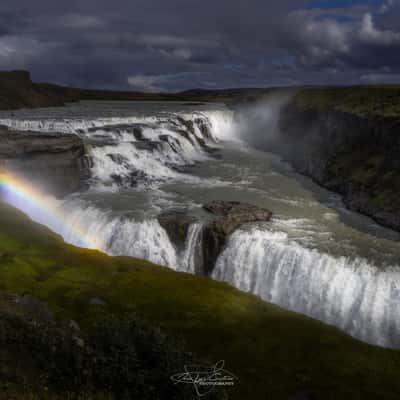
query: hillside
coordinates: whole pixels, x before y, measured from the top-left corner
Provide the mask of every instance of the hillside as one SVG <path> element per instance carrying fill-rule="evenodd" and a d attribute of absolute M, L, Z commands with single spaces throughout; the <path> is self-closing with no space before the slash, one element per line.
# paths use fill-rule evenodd
<path fill-rule="evenodd" d="M 322 323 L 263 302 L 253 296 L 242 293 L 225 284 L 155 266 L 147 262 L 123 257 L 109 257 L 96 251 L 90 251 L 69 246 L 46 228 L 33 223 L 20 212 L 4 204 L 0 204 L 0 291 L 33 297 L 45 302 L 58 321 L 74 320 L 80 327 L 79 339 L 90 344 L 93 337 L 103 337 L 99 326 L 121 326 L 108 323 L 113 320 L 129 320 L 131 314 L 150 324 L 153 329 L 160 329 L 173 339 L 184 344 L 185 351 L 193 352 L 195 359 L 213 363 L 225 359 L 225 368 L 239 379 L 229 393 L 231 399 L 286 399 L 290 398 L 345 399 L 397 399 L 400 388 L 399 374 L 400 353 L 364 344 Z M 6 336 L 0 335 L 2 354 L 7 351 L 8 364 L 2 366 L 0 371 L 2 390 L 10 398 L 23 399 L 64 397 L 67 389 L 69 398 L 79 398 L 78 394 L 83 388 L 90 391 L 90 382 L 96 378 L 96 369 L 88 369 L 89 378 L 78 376 L 77 386 L 68 384 L 68 374 L 64 375 L 70 347 L 57 347 L 53 368 L 60 374 L 48 376 L 48 364 L 33 356 L 38 347 L 10 347 L 3 342 L 11 335 L 16 340 L 24 333 L 26 322 L 4 317 L 4 308 L 11 312 L 7 295 L 1 295 L 0 320 L 8 327 Z M 111 398 L 115 378 L 111 369 L 103 377 L 110 385 L 103 389 L 103 397 L 92 387 L 91 398 Z M 30 329 L 28 337 L 36 343 L 44 333 L 38 328 Z M 126 352 L 127 344 L 120 338 L 118 342 L 122 352 Z M 21 351 L 27 361 L 27 367 L 21 369 Z M 148 346 L 156 348 L 150 334 Z M 44 328 L 49 335 L 56 328 Z M 118 386 L 126 385 L 127 381 L 122 380 Z M 170 363 L 176 373 L 177 364 Z M 151 398 L 166 398 L 159 394 Z M 160 387 L 168 386 L 164 380 Z M 60 343 L 68 342 L 68 336 Z"/>
<path fill-rule="evenodd" d="M 299 90 L 294 97 L 293 102 L 300 110 L 308 111 L 331 112 L 341 112 L 351 114 L 361 118 L 369 119 L 376 118 L 396 118 L 400 117 L 400 85 L 376 85 L 374 86 L 336 87 L 316 88 L 312 88 Z"/>

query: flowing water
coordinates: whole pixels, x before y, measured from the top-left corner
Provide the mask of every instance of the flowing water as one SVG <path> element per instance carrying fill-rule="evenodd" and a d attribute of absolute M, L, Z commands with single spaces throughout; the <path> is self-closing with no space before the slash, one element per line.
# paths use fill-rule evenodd
<path fill-rule="evenodd" d="M 137 256 L 177 270 L 195 273 L 201 260 L 202 220 L 208 217 L 200 206 L 209 201 L 218 199 L 248 202 L 273 210 L 274 216 L 271 222 L 245 225 L 234 233 L 216 263 L 211 277 L 228 282 L 242 290 L 254 293 L 268 301 L 337 326 L 348 333 L 365 341 L 383 346 L 400 348 L 400 243 L 398 234 L 379 226 L 369 219 L 346 210 L 338 197 L 298 175 L 275 155 L 252 148 L 246 144 L 246 135 L 241 125 L 236 123 L 233 113 L 220 104 L 84 102 L 63 108 L 1 113 L 0 123 L 15 129 L 67 132 L 82 136 L 93 162 L 89 191 L 75 194 L 56 203 L 64 222 L 49 219 L 41 210 L 33 208 L 19 199 L 10 196 L 9 201 L 63 236 L 65 240 L 76 245 L 94 247 L 113 255 Z M 176 248 L 156 219 L 158 214 L 169 209 L 185 210 L 199 220 L 189 227 L 184 249 Z M 257 126 L 259 136 L 269 134 L 267 126 Z"/>

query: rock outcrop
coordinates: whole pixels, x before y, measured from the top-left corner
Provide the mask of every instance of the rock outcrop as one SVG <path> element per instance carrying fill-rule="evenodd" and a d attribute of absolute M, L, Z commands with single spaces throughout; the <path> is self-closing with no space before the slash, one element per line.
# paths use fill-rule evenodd
<path fill-rule="evenodd" d="M 22 108 L 33 108 L 40 107 L 61 106 L 68 102 L 74 101 L 78 100 L 78 93 L 74 90 L 55 85 L 47 84 L 36 84 L 32 82 L 29 71 L 2 71 L 0 74 L 0 109 L 7 110 Z"/>
<path fill-rule="evenodd" d="M 0 171 L 12 173 L 30 183 L 35 187 L 59 197 L 72 193 L 82 188 L 85 180 L 90 176 L 90 162 L 85 153 L 84 145 L 81 139 L 75 135 L 55 133 L 23 132 L 11 131 L 1 126 L 0 131 Z"/>
<path fill-rule="evenodd" d="M 230 235 L 238 228 L 244 224 L 248 223 L 269 221 L 272 215 L 269 210 L 250 204 L 233 201 L 213 201 L 203 206 L 203 209 L 211 214 L 202 221 L 203 227 L 201 237 L 201 247 L 200 249 L 202 266 L 199 266 L 198 273 L 202 275 L 210 275 L 213 270 L 217 259 L 227 242 Z M 167 232 L 170 239 L 179 250 L 183 250 L 184 248 L 190 225 L 200 220 L 189 215 L 184 211 L 171 210 L 159 215 L 158 220 L 160 224 Z"/>
<path fill-rule="evenodd" d="M 230 235 L 239 227 L 244 224 L 254 222 L 269 221 L 272 215 L 271 211 L 251 204 L 237 202 L 235 201 L 214 201 L 202 206 L 205 210 L 217 217 L 206 225 L 203 230 L 203 249 L 204 271 L 207 276 L 212 272 L 218 257 L 226 243 Z"/>
<path fill-rule="evenodd" d="M 172 210 L 161 214 L 158 216 L 158 220 L 161 226 L 166 230 L 171 241 L 181 250 L 184 246 L 188 231 L 189 228 L 192 223 L 196 222 L 195 218 L 188 215 L 185 212 L 177 210 Z"/>

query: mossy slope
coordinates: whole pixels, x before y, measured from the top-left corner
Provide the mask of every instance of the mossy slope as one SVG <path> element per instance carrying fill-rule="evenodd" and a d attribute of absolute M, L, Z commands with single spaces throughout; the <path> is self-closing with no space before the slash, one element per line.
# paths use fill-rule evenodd
<path fill-rule="evenodd" d="M 64 244 L 62 240 L 43 227 L 33 223 L 21 213 L 7 205 L 0 203 L 0 289 L 17 293 L 29 293 L 47 302 L 58 317 L 75 319 L 85 330 L 90 331 L 96 320 L 110 314 L 121 316 L 133 312 L 172 335 L 183 338 L 188 348 L 198 356 L 213 362 L 225 360 L 227 369 L 236 375 L 239 381 L 230 393 L 230 399 L 287 399 L 305 392 L 313 393 L 315 398 L 332 399 L 398 399 L 400 392 L 400 352 L 369 346 L 318 322 L 263 302 L 253 296 L 242 293 L 226 285 L 203 278 L 174 272 L 143 261 L 124 257 L 112 258 L 98 252 L 81 249 Z M 106 302 L 104 306 L 91 305 L 90 300 L 97 297 Z"/>
<path fill-rule="evenodd" d="M 382 117 L 395 118 L 400 117 L 400 85 L 378 85 L 376 86 L 364 86 L 303 89 L 299 90 L 294 99 L 296 105 L 303 109 L 323 111 L 337 111 L 352 114 L 364 118 L 371 118 Z"/>

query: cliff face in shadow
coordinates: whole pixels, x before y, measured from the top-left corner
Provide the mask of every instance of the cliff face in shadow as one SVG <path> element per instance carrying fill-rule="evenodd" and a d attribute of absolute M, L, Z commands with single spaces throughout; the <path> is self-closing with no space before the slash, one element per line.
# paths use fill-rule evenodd
<path fill-rule="evenodd" d="M 347 207 L 371 217 L 379 223 L 396 230 L 400 230 L 400 204 L 397 199 L 400 188 L 400 118 L 379 113 L 367 113 L 363 115 L 340 110 L 328 104 L 322 108 L 315 105 L 306 107 L 295 98 L 281 110 L 279 123 L 281 140 L 272 146 L 290 162 L 296 170 L 310 177 L 323 186 L 341 194 Z"/>
<path fill-rule="evenodd" d="M 8 72 L 0 72 L 0 109 L 5 110 L 9 110 L 21 108 L 34 108 L 41 107 L 60 106 L 68 102 L 77 101 L 77 95 L 73 89 L 64 88 L 56 85 L 46 84 L 36 84 L 32 82 L 29 71 L 10 71 Z"/>
<path fill-rule="evenodd" d="M 81 188 L 85 179 L 89 177 L 89 160 L 85 154 L 85 150 L 83 142 L 78 136 L 58 133 L 43 133 L 26 131 L 22 132 L 10 131 L 6 128 L 0 128 L 0 172 L 5 171 L 16 174 L 34 186 L 59 197 L 75 192 Z"/>

